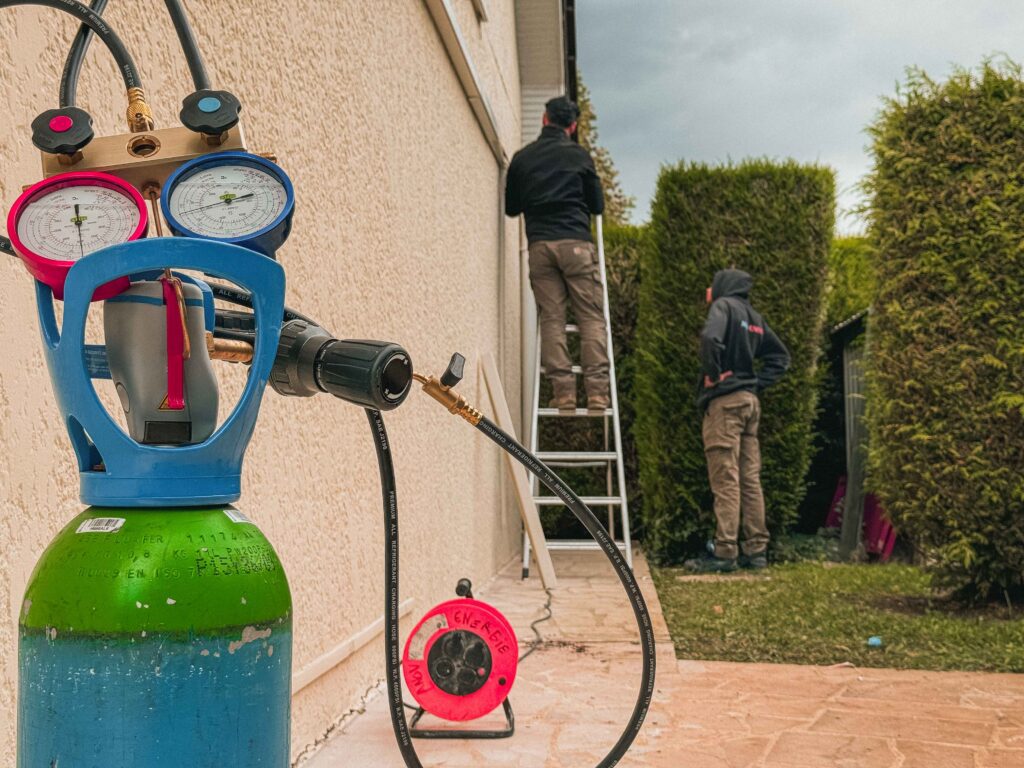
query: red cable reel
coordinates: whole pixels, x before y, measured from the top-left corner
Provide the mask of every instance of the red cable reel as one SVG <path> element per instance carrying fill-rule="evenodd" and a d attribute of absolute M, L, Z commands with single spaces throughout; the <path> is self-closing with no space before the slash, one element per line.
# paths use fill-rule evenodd
<path fill-rule="evenodd" d="M 515 633 L 507 619 L 494 607 L 472 598 L 469 580 L 461 580 L 456 593 L 467 596 L 438 604 L 422 618 L 408 638 L 403 655 L 403 672 L 406 685 L 422 711 L 412 721 L 413 728 L 424 711 L 444 720 L 462 722 L 477 719 L 504 705 L 509 728 L 505 731 L 489 732 L 413 731 L 413 735 L 430 738 L 457 738 L 510 736 L 513 728 L 511 709 L 507 700 L 517 672 L 519 648 Z"/>

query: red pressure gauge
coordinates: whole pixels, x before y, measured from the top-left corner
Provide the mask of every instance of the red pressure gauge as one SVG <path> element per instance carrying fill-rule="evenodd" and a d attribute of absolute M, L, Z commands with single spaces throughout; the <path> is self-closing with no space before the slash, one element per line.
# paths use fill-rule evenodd
<path fill-rule="evenodd" d="M 33 276 L 51 288 L 58 299 L 63 299 L 64 284 L 69 268 L 82 257 L 105 247 L 143 238 L 148 230 L 148 214 L 144 198 L 132 185 L 112 175 L 100 172 L 85 171 L 59 174 L 33 185 L 18 198 L 10 211 L 7 224 L 12 245 Z M 130 286 L 126 276 L 98 288 L 92 300 L 111 298 Z"/>

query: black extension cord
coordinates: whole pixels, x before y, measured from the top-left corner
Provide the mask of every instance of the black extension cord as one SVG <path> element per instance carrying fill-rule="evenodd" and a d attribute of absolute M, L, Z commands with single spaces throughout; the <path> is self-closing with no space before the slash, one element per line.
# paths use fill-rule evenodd
<path fill-rule="evenodd" d="M 656 660 L 652 622 L 638 583 L 622 555 L 595 515 L 561 479 L 513 438 L 488 419 L 483 418 L 476 427 L 533 473 L 556 495 L 564 501 L 590 533 L 610 561 L 625 589 L 636 619 L 640 634 L 643 663 L 640 691 L 630 719 L 616 743 L 596 768 L 611 768 L 619 763 L 639 733 L 653 697 Z M 399 541 L 396 481 L 390 445 L 381 413 L 371 409 L 366 409 L 376 449 L 381 481 L 385 523 L 385 620 L 386 676 L 389 709 L 398 745 L 407 768 L 424 768 L 414 749 L 404 710 L 400 672 L 399 603 Z"/>

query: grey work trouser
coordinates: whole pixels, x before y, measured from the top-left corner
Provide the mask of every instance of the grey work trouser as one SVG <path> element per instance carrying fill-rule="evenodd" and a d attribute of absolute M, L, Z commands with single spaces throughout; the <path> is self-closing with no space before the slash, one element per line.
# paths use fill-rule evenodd
<path fill-rule="evenodd" d="M 742 518 L 743 552 L 747 556 L 765 553 L 769 540 L 760 475 L 761 461 L 757 434 L 760 416 L 759 398 L 752 392 L 738 391 L 711 400 L 703 421 L 703 438 L 717 521 L 715 556 L 732 560 L 738 556 L 737 542 Z"/>
<path fill-rule="evenodd" d="M 609 362 L 603 308 L 603 295 L 596 252 L 593 244 L 582 239 L 532 242 L 529 247 L 530 280 L 539 310 L 541 337 L 541 360 L 553 387 L 555 398 L 575 396 L 576 390 L 565 330 L 567 302 L 571 300 L 574 314 L 580 330 L 581 348 L 581 362 L 587 396 L 609 397 Z"/>

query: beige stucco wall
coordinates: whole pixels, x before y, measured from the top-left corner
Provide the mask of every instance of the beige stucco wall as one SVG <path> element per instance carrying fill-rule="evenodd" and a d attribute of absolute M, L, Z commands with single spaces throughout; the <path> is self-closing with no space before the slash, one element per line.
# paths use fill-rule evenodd
<path fill-rule="evenodd" d="M 519 226 L 498 215 L 500 171 L 469 106 L 423 3 L 416 0 L 324 0 L 287 3 L 287 17 L 277 18 L 278 3 L 243 0 L 189 0 L 214 81 L 241 97 L 250 149 L 274 152 L 296 184 L 297 212 L 292 238 L 279 255 L 289 274 L 288 302 L 319 319 L 340 336 L 387 338 L 406 344 L 421 371 L 439 371 L 455 349 L 466 353 L 472 363 L 462 391 L 479 403 L 485 398 L 475 365 L 479 352 L 500 351 L 508 399 L 519 412 Z M 290 577 L 296 613 L 295 671 L 378 619 L 382 609 L 382 515 L 372 449 L 362 411 L 330 399 L 286 400 L 269 391 L 247 459 L 241 507 L 255 519 L 275 544 Z M 50 539 L 80 508 L 72 453 L 58 420 L 38 338 L 30 280 L 19 262 L 0 258 L 0 651 L 0 765 L 13 765 L 16 671 L 16 613 L 33 564 Z M 415 598 L 414 617 L 450 593 L 458 576 L 484 580 L 518 551 L 518 516 L 507 498 L 500 456 L 477 434 L 420 394 L 387 419 L 396 449 L 403 519 L 403 597 Z M 55 105 L 58 76 L 75 25 L 58 12 L 19 8 L 0 12 L 0 203 L 5 213 L 23 184 L 39 180 L 39 157 L 30 144 L 28 125 L 37 112 Z M 519 93 L 513 0 L 487 0 L 492 20 L 478 24 L 470 0 L 450 0 L 510 154 L 519 133 Z M 171 125 L 190 83 L 162 4 L 133 0 L 111 4 L 110 18 L 140 63 L 160 126 Z M 293 752 L 299 757 L 383 676 L 380 638 L 299 693 L 293 701 Z M 95 118 L 98 133 L 122 132 L 123 97 L 111 58 L 95 41 L 80 85 L 81 102 Z"/>

